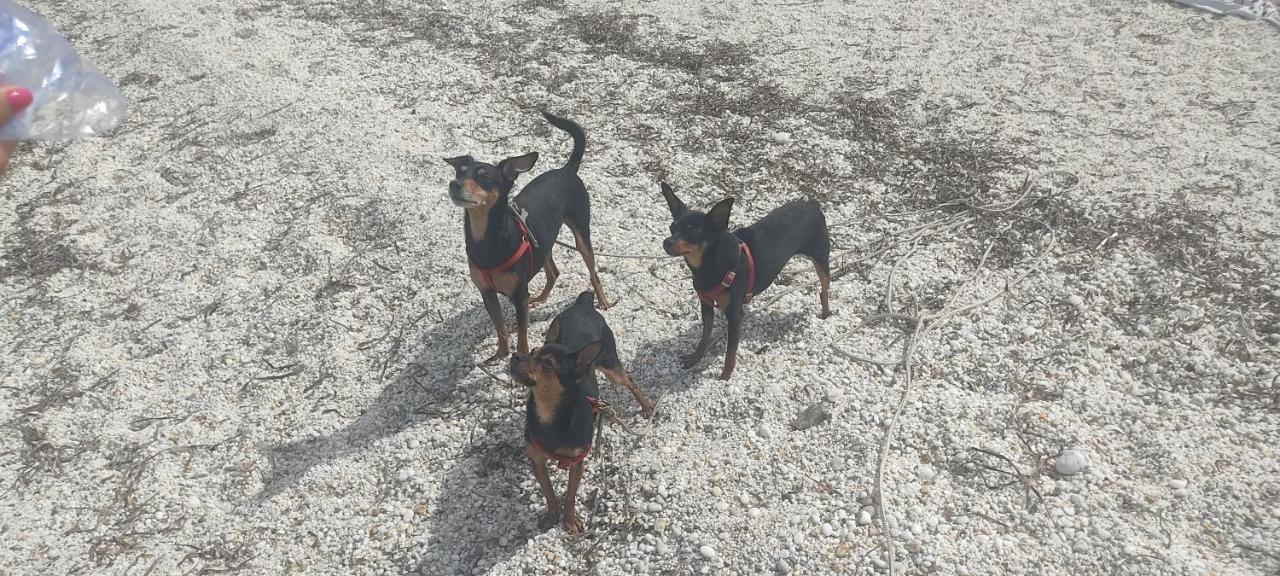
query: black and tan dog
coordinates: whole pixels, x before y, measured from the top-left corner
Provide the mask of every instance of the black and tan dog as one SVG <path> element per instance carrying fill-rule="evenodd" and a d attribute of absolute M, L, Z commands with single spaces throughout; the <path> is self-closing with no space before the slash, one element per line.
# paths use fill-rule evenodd
<path fill-rule="evenodd" d="M 547 506 L 546 512 L 539 524 L 543 529 L 551 528 L 560 518 L 566 531 L 575 534 L 582 531 L 583 525 L 576 513 L 576 494 L 593 440 L 593 425 L 597 419 L 599 391 L 593 371 L 597 368 L 615 383 L 628 389 L 640 404 L 647 417 L 653 413 L 653 403 L 630 379 L 618 358 L 615 337 L 603 318 L 594 308 L 592 292 L 584 292 L 549 325 L 544 345 L 527 355 L 516 353 L 511 358 L 508 369 L 514 380 L 532 389 L 526 408 L 526 451 Z M 551 484 L 547 460 L 555 460 L 559 468 L 569 470 L 568 488 L 562 506 Z"/>
<path fill-rule="evenodd" d="M 682 256 L 693 273 L 693 285 L 701 301 L 702 337 L 694 353 L 682 357 L 684 369 L 693 367 L 705 354 L 712 332 L 715 307 L 724 310 L 728 323 L 728 339 L 726 356 L 720 379 L 729 379 L 735 367 L 743 313 L 743 305 L 771 285 L 788 261 L 798 253 L 813 260 L 820 282 L 821 319 L 830 316 L 829 299 L 829 259 L 830 245 L 825 217 L 815 201 L 793 201 L 780 206 L 752 225 L 729 233 L 728 228 L 733 198 L 722 199 L 707 213 L 689 209 L 676 195 L 673 189 L 664 182 L 660 188 L 672 215 L 671 236 L 665 239 L 663 246 L 668 255 Z"/>
<path fill-rule="evenodd" d="M 498 294 L 509 296 L 515 309 L 517 324 L 517 351 L 527 353 L 528 309 L 546 300 L 559 274 L 551 254 L 562 224 L 568 225 L 589 272 L 591 284 L 603 310 L 610 306 L 596 271 L 590 232 L 590 201 L 584 185 L 577 173 L 586 145 L 585 132 L 573 121 L 543 113 L 548 122 L 570 134 L 575 142 L 571 157 L 563 167 L 545 172 L 528 183 L 514 201 L 518 211 L 511 208 L 508 198 L 517 176 L 532 169 L 539 155 L 535 152 L 502 160 L 496 166 L 464 156 L 445 159 L 457 172 L 449 187 L 449 196 L 456 205 L 465 208 L 464 227 L 466 247 L 472 281 L 480 289 L 483 301 L 497 333 L 498 349 L 485 363 L 498 362 L 509 354 L 508 333 Z M 541 293 L 531 300 L 529 296 L 529 282 L 540 269 L 546 271 L 546 282 Z"/>

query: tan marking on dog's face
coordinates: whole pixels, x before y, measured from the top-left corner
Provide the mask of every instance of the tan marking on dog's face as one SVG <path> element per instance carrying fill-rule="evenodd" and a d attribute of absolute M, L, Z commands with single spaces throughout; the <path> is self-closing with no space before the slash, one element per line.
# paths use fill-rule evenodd
<path fill-rule="evenodd" d="M 554 418 L 555 412 L 560 403 L 564 393 L 564 387 L 558 378 L 556 358 L 541 348 L 537 348 L 523 362 L 519 362 L 515 367 L 523 384 L 532 386 L 532 397 L 536 416 L 542 424 L 549 425 Z"/>
<path fill-rule="evenodd" d="M 676 239 L 674 243 L 674 248 L 677 254 L 681 255 L 684 259 L 687 265 L 692 269 L 696 269 L 701 267 L 703 260 L 705 247 L 701 244 L 688 243 L 682 239 Z"/>
<path fill-rule="evenodd" d="M 513 268 L 503 272 L 491 274 L 494 285 L 492 287 L 496 291 L 509 297 L 513 296 L 520 279 Z M 469 263 L 470 275 L 474 285 L 483 290 L 491 288 L 485 282 L 484 276 L 478 267 L 473 263 Z"/>
<path fill-rule="evenodd" d="M 496 188 L 488 189 L 481 186 L 473 179 L 468 178 L 462 181 L 463 198 L 472 204 L 466 207 L 472 238 L 476 240 L 483 238 L 487 228 L 489 212 L 501 196 Z"/>

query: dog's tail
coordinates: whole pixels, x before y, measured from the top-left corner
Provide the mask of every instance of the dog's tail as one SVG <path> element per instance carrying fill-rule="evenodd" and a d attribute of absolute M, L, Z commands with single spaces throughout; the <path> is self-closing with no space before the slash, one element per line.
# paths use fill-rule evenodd
<path fill-rule="evenodd" d="M 575 299 L 574 305 L 581 305 L 594 306 L 595 302 L 595 296 L 593 291 L 584 291 Z"/>
<path fill-rule="evenodd" d="M 586 138 L 584 130 L 576 123 L 568 119 L 555 116 L 547 112 L 543 112 L 543 116 L 548 122 L 573 136 L 574 148 L 568 161 L 563 168 L 576 173 L 579 167 L 585 150 L 586 142 Z"/>

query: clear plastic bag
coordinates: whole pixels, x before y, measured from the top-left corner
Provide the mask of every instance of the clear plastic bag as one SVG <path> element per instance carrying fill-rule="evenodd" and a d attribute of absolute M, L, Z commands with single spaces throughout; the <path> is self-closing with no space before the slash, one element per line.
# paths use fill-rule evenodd
<path fill-rule="evenodd" d="M 0 126 L 0 140 L 48 139 L 63 139 L 97 135 L 116 128 L 125 116 L 127 101 L 114 84 L 87 62 L 83 61 L 69 42 L 54 29 L 53 24 L 10 0 L 0 0 L 0 86 L 20 86 L 33 92 L 33 103 L 8 122 Z"/>

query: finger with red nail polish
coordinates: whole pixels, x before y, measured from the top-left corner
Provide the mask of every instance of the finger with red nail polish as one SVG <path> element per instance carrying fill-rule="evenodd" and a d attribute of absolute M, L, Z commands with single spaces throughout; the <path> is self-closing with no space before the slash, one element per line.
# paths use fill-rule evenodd
<path fill-rule="evenodd" d="M 6 123 L 19 113 L 31 105 L 34 96 L 28 89 L 20 87 L 0 87 L 0 95 L 4 95 L 0 100 L 0 125 Z M 11 154 L 16 146 L 16 142 L 0 142 L 0 174 L 6 170 Z"/>

